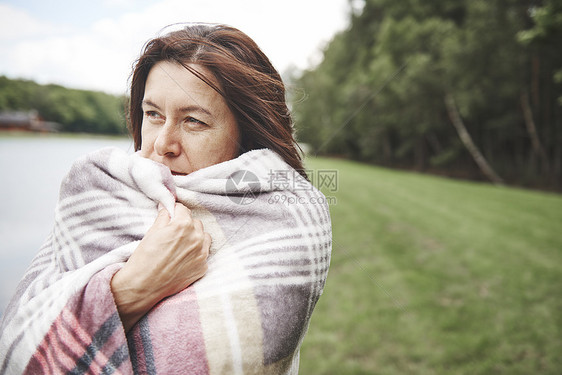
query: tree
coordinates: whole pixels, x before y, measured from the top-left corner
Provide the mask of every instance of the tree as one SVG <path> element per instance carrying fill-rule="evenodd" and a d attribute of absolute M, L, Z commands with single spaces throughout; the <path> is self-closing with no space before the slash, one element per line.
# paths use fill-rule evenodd
<path fill-rule="evenodd" d="M 293 105 L 299 139 L 312 145 L 316 152 L 331 153 L 385 165 L 443 171 L 449 174 L 481 178 L 493 174 L 483 173 L 482 164 L 473 158 L 475 149 L 479 150 L 479 161 L 485 160 L 489 170 L 494 170 L 508 181 L 527 185 L 546 184 L 561 186 L 561 144 L 562 128 L 560 110 L 556 100 L 562 93 L 557 81 L 562 61 L 562 53 L 555 46 L 561 38 L 559 2 L 510 0 L 500 2 L 445 0 L 434 2 L 411 0 L 399 2 L 387 0 L 366 0 L 362 12 L 350 12 L 350 27 L 334 37 L 324 51 L 324 58 L 316 68 L 303 72 L 295 83 L 305 91 L 305 99 Z M 468 144 L 459 135 L 454 119 L 462 119 L 465 133 L 470 135 L 473 147 L 464 147 Z"/>

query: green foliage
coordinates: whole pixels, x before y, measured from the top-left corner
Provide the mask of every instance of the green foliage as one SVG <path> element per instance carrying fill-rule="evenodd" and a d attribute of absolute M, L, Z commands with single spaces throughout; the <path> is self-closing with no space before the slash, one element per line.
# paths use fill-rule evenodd
<path fill-rule="evenodd" d="M 562 367 L 562 324 L 559 286 L 562 279 L 562 238 L 559 227 L 562 220 L 562 197 L 553 194 L 541 193 L 390 170 L 342 160 L 311 158 L 306 161 L 306 168 L 338 170 L 338 191 L 323 190 L 326 196 L 335 198 L 330 206 L 333 228 L 333 245 L 331 265 L 324 292 L 315 309 L 301 353 L 301 373 L 306 374 L 467 374 L 559 374 Z"/>
<path fill-rule="evenodd" d="M 560 40 L 562 40 L 562 2 L 554 0 L 543 1 L 543 5 L 538 7 L 532 7 L 529 11 L 534 24 L 532 28 L 518 32 L 518 39 L 522 44 L 544 50 L 551 51 L 551 58 L 553 61 L 553 78 L 555 83 L 562 84 L 562 57 L 558 52 L 560 49 Z M 558 104 L 562 107 L 562 94 L 558 98 Z"/>
<path fill-rule="evenodd" d="M 314 153 L 335 154 L 385 165 L 430 170 L 437 169 L 452 175 L 481 177 L 469 152 L 459 146 L 459 136 L 451 123 L 444 99 L 448 92 L 454 96 L 464 123 L 474 142 L 493 167 L 510 182 L 562 187 L 562 110 L 556 99 L 562 97 L 562 85 L 557 81 L 562 75 L 562 51 L 559 44 L 562 39 L 562 7 L 558 1 L 534 1 L 512 0 L 502 2 L 477 0 L 406 1 L 366 0 L 362 13 L 352 13 L 349 28 L 337 35 L 325 49 L 323 61 L 313 69 L 302 72 L 293 84 L 306 92 L 306 99 L 293 104 L 298 139 L 311 145 Z M 530 106 L 541 150 L 537 148 L 524 116 L 521 97 L 530 96 Z M 532 171 L 530 180 L 525 180 L 521 171 Z"/>
<path fill-rule="evenodd" d="M 71 89 L 56 85 L 40 85 L 32 81 L 10 79 L 4 76 L 0 76 L 0 111 L 23 111 L 36 110 L 44 121 L 52 121 L 62 125 L 61 131 L 106 134 L 122 134 L 126 133 L 124 110 L 124 98 L 100 92 Z"/>

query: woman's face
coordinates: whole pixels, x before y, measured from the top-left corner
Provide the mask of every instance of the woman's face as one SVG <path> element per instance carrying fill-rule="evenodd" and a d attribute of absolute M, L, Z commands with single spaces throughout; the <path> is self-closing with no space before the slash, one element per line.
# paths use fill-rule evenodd
<path fill-rule="evenodd" d="M 181 65 L 173 62 L 161 61 L 154 65 L 148 75 L 142 104 L 143 116 L 141 132 L 142 143 L 140 153 L 143 156 L 168 166 L 174 175 L 184 175 L 209 166 L 238 157 L 239 147 L 239 132 L 235 118 L 223 97 Z M 189 65 L 212 80 L 212 74 L 204 67 L 194 64 Z"/>

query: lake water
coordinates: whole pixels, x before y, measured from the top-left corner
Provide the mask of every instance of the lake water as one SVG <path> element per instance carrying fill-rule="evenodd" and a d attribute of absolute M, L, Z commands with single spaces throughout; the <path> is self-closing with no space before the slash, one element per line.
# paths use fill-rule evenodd
<path fill-rule="evenodd" d="M 2 314 L 18 283 L 32 259 L 53 227 L 54 210 L 57 200 L 60 183 L 75 159 L 89 152 L 108 146 L 114 146 L 133 153 L 132 141 L 124 139 L 86 138 L 71 138 L 51 136 L 21 137 L 12 136 L 4 137 L 0 135 L 0 315 Z"/>

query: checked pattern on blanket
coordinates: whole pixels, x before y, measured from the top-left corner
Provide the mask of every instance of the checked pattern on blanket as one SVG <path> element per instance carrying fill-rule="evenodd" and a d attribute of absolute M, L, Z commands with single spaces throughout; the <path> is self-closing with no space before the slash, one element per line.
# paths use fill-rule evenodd
<path fill-rule="evenodd" d="M 166 167 L 135 154 L 129 155 L 117 149 L 107 148 L 86 156 L 77 161 L 62 184 L 53 231 L 36 256 L 19 285 L 3 317 L 0 336 L 0 374 L 72 373 L 119 374 L 139 373 L 158 374 L 224 374 L 260 373 L 282 374 L 298 372 L 299 350 L 315 305 L 323 290 L 329 266 L 331 249 L 331 226 L 329 211 L 321 193 L 313 187 L 294 189 L 295 184 L 272 185 L 270 179 L 271 170 L 293 170 L 269 149 L 250 151 L 235 159 L 199 170 L 187 176 L 173 176 Z M 160 302 L 125 335 L 109 286 L 110 280 L 128 258 L 156 217 L 159 202 L 172 212 L 176 200 L 191 208 L 194 217 L 201 220 L 213 239 L 206 275 L 187 289 Z M 276 194 L 284 194 L 300 204 L 286 204 L 270 198 Z M 248 180 L 231 178 L 238 171 L 249 171 L 255 178 Z M 240 200 L 249 193 L 252 199 Z"/>

